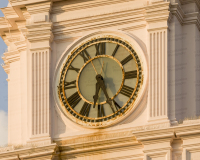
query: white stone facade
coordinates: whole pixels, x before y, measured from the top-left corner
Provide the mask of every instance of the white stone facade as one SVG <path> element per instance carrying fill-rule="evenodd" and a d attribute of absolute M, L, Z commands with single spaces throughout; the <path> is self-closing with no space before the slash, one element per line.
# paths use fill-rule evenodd
<path fill-rule="evenodd" d="M 4 148 L 0 148 L 0 159 L 4 160 L 25 159 L 35 159 L 104 160 L 200 160 L 200 154 L 200 42 L 200 0 L 194 0 L 87 0 L 10 0 L 8 7 L 1 9 L 5 16 L 0 18 L 0 34 L 8 47 L 2 58 L 4 62 L 3 68 L 8 75 L 8 142 L 11 146 Z M 138 51 L 142 59 L 144 70 L 144 78 L 143 87 L 135 110 L 128 115 L 124 120 L 112 126 L 101 129 L 93 129 L 81 126 L 71 121 L 60 111 L 55 99 L 55 74 L 62 58 L 67 56 L 69 50 L 85 39 L 105 33 L 116 35 L 130 41 Z"/>

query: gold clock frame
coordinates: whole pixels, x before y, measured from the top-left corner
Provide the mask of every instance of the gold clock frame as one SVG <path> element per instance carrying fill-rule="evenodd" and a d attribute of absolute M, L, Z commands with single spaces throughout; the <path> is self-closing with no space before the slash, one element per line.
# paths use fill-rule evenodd
<path fill-rule="evenodd" d="M 133 48 L 128 42 L 118 37 L 108 35 L 106 36 L 93 38 L 74 49 L 63 64 L 62 68 L 61 69 L 59 82 L 65 76 L 69 67 L 72 62 L 79 54 L 81 52 L 85 49 L 92 45 L 102 42 L 108 42 L 117 44 L 125 48 L 132 56 L 136 63 L 137 71 L 137 79 L 135 87 L 129 100 L 117 111 L 116 112 L 111 114 L 104 117 L 92 118 L 84 116 L 80 114 L 74 110 L 73 109 L 69 104 L 66 97 L 64 89 L 64 78 L 62 82 L 62 83 L 59 84 L 58 88 L 58 92 L 60 103 L 62 107 L 66 112 L 68 117 L 75 122 L 81 125 L 93 127 L 104 127 L 115 121 L 115 120 L 119 118 L 125 113 L 129 110 L 134 107 L 134 103 L 138 95 L 139 91 L 142 86 L 143 82 L 143 79 L 142 68 L 140 60 Z M 123 67 L 119 61 L 117 60 L 118 64 L 119 62 L 121 67 L 122 66 L 123 73 L 123 77 L 122 84 L 119 90 L 116 94 L 115 96 L 120 93 L 121 90 L 123 86 L 124 80 L 124 71 Z M 89 62 L 86 62 L 80 70 L 78 74 L 79 77 L 82 70 Z M 99 57 L 107 57 L 105 56 L 96 56 L 98 57 L 91 58 L 89 61 Z M 81 95 L 79 91 L 79 93 L 80 97 L 85 101 L 87 102 Z M 76 87 L 78 87 L 78 83 L 76 80 Z M 60 92 L 61 89 L 63 92 L 63 96 Z M 73 113 L 71 112 L 75 112 L 75 116 Z M 115 57 L 109 56 L 113 58 Z M 63 72 L 64 70 L 64 74 L 63 76 Z M 79 78 L 78 76 L 77 79 Z M 68 108 L 65 107 L 67 106 Z"/>

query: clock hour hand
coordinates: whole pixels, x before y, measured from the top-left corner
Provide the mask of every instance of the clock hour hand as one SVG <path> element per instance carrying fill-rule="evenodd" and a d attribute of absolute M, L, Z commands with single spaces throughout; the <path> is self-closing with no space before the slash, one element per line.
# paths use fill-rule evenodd
<path fill-rule="evenodd" d="M 97 81 L 97 84 L 99 84 L 99 89 L 100 87 L 103 91 L 107 99 L 107 101 L 106 101 L 111 107 L 114 113 L 114 109 L 112 105 L 112 101 L 110 97 L 109 99 L 108 93 L 107 93 L 103 78 L 99 73 L 96 77 Z"/>

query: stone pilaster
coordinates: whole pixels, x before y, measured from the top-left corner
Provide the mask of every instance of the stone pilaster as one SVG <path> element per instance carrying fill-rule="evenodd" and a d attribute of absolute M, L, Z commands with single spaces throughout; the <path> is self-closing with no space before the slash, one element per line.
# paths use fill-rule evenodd
<path fill-rule="evenodd" d="M 159 121 L 159 123 L 163 121 L 164 122 L 168 121 L 168 99 L 167 101 L 168 90 L 167 86 L 168 86 L 167 78 L 168 76 L 167 72 L 168 62 L 167 56 L 168 52 L 168 24 L 167 22 L 170 16 L 168 9 L 169 7 L 169 3 L 164 1 L 160 1 L 156 2 L 152 2 L 145 7 L 146 12 L 145 17 L 146 20 L 148 24 L 148 35 L 149 41 L 148 39 L 149 45 L 148 43 L 149 63 L 149 76 L 150 74 L 149 83 L 149 97 L 148 101 L 149 113 L 149 122 L 156 123 Z"/>
<path fill-rule="evenodd" d="M 52 23 L 51 23 L 49 18 L 50 16 L 51 2 L 45 2 L 43 3 L 30 5 L 26 6 L 27 10 L 31 16 L 31 17 L 26 27 L 28 31 L 27 38 L 30 43 L 28 60 L 29 62 L 29 67 L 28 72 L 30 73 L 29 80 L 30 78 L 29 85 L 29 106 L 30 104 L 29 112 L 30 118 L 29 116 L 30 127 L 29 125 L 30 142 L 41 142 L 45 144 L 51 143 L 50 122 L 50 112 L 51 108 L 50 103 L 50 70 L 51 48 L 51 42 L 53 38 L 53 35 L 51 31 L 52 27 Z"/>

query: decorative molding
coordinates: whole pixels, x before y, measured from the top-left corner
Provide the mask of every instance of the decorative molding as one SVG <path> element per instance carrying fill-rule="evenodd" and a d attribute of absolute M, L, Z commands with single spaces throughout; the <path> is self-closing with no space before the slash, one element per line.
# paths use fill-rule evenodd
<path fill-rule="evenodd" d="M 115 139 L 125 138 L 128 137 L 126 138 L 132 137 L 133 139 L 133 136 L 132 131 L 126 131 L 122 132 L 116 132 L 111 134 L 109 133 L 100 134 L 96 133 L 95 135 L 93 134 L 90 135 L 90 134 L 82 136 L 75 137 L 71 137 L 68 139 L 60 141 L 59 139 L 54 141 L 58 141 L 57 144 L 62 145 L 67 145 L 65 144 L 70 145 L 70 144 L 74 145 L 72 144 L 87 143 L 85 142 L 90 143 L 92 143 L 98 141 L 103 141 Z"/>
<path fill-rule="evenodd" d="M 199 121 L 195 121 L 194 120 L 193 125 L 188 125 L 180 124 L 176 126 L 172 127 L 171 127 L 170 123 L 157 124 L 140 126 L 132 128 L 126 129 L 126 130 L 122 132 L 117 132 L 117 131 L 110 133 L 112 132 L 106 132 L 99 134 L 98 133 L 94 134 L 88 134 L 81 136 L 70 137 L 69 139 L 63 140 L 63 138 L 59 139 L 54 139 L 55 143 L 56 141 L 58 145 L 68 145 L 72 144 L 72 145 L 76 144 L 87 143 L 92 143 L 98 141 L 104 141 L 127 138 L 130 138 L 141 141 L 142 140 L 154 139 L 156 144 L 158 139 L 155 137 L 160 137 L 160 139 L 163 139 L 165 137 L 169 137 L 169 138 L 174 136 L 174 134 L 175 132 L 178 137 L 180 135 L 180 131 L 182 132 L 186 132 L 190 131 L 193 132 L 195 128 L 196 130 L 197 128 L 195 127 L 199 126 Z M 198 127 L 198 131 L 199 133 L 200 131 L 200 127 Z M 153 143 L 152 141 L 149 143 Z M 194 132 L 196 134 L 197 132 Z"/>
<path fill-rule="evenodd" d="M 16 61 L 19 61 L 20 59 L 20 52 L 18 50 L 14 50 L 14 51 L 5 52 L 3 57 L 1 58 L 4 60 L 4 64 L 1 66 L 3 67 L 5 72 L 8 74 L 10 73 L 10 63 L 12 63 Z"/>
<path fill-rule="evenodd" d="M 10 2 L 12 6 L 22 6 L 30 4 L 38 3 L 45 2 L 49 2 L 49 0 L 33 0 L 35 1 L 31 0 L 9 0 L 9 2 Z M 54 1 L 56 0 L 51 0 Z"/>
<path fill-rule="evenodd" d="M 122 156 L 124 159 L 124 156 L 128 158 L 132 157 L 140 159 L 142 159 L 144 155 L 142 152 L 142 148 L 143 148 L 142 144 L 137 142 L 131 132 L 124 131 L 126 132 L 116 133 L 99 134 L 99 133 L 94 134 L 90 134 L 83 137 L 81 136 L 79 141 L 79 137 L 75 138 L 76 139 L 72 138 L 68 140 L 58 142 L 61 154 L 61 156 L 63 159 L 76 156 L 77 157 L 84 157 L 93 155 L 93 159 L 97 159 L 94 157 L 100 155 L 106 150 L 106 154 L 116 154 L 116 152 L 127 151 L 131 150 L 131 152 L 127 154 L 123 155 L 121 154 L 113 156 L 117 158 L 114 159 L 121 159 Z M 108 159 L 108 157 L 103 155 L 102 159 Z M 113 159 L 110 157 L 109 155 L 109 159 Z"/>
<path fill-rule="evenodd" d="M 9 51 L 4 53 L 4 57 L 1 58 L 8 63 L 12 63 L 13 62 L 21 60 L 20 59 L 20 52 L 17 50 L 13 50 L 15 51 Z"/>
<path fill-rule="evenodd" d="M 31 16 L 29 12 L 28 13 L 27 8 L 21 8 L 21 10 L 25 19 L 27 20 L 31 18 Z"/>
<path fill-rule="evenodd" d="M 4 14 L 7 19 L 15 18 L 19 18 L 19 16 L 16 11 L 15 11 L 13 7 L 7 7 L 5 8 L 1 8 L 1 10 Z"/>
<path fill-rule="evenodd" d="M 165 151 L 156 150 L 158 151 L 153 153 L 152 154 L 152 150 L 148 155 L 147 153 L 148 158 L 152 159 L 157 158 L 162 159 L 160 158 L 165 159 L 166 155 L 167 157 L 168 150 L 170 150 L 170 148 L 166 149 L 165 147 L 164 149 Z"/>
<path fill-rule="evenodd" d="M 7 28 L 12 27 L 8 20 L 7 21 L 4 17 L 0 17 L 0 29 L 9 29 Z"/>
<path fill-rule="evenodd" d="M 181 7 L 178 3 L 173 3 L 175 4 L 171 4 L 170 7 L 170 12 L 174 15 L 176 16 L 179 21 L 181 25 L 196 24 L 198 29 L 199 29 L 200 32 L 200 13 L 198 12 L 188 13 L 184 13 L 183 9 Z"/>
<path fill-rule="evenodd" d="M 47 12 L 45 13 L 49 13 L 49 12 L 51 9 L 52 2 L 50 1 L 46 1 L 48 2 L 38 3 L 30 4 L 26 5 L 27 10 L 31 16 L 32 15 L 42 13 Z"/>
<path fill-rule="evenodd" d="M 21 12 L 21 9 L 19 8 L 14 8 L 11 6 L 3 8 L 1 8 L 1 9 L 5 16 L 5 19 L 4 17 L 0 17 L 0 34 L 3 35 L 4 35 L 4 31 L 7 31 L 18 30 L 18 28 L 15 22 L 18 21 L 24 20 L 23 16 Z M 6 24 L 1 25 L 1 22 L 3 21 L 5 22 L 2 22 Z"/>
<path fill-rule="evenodd" d="M 1 65 L 6 73 L 9 74 L 10 72 L 10 64 L 8 63 L 4 64 Z"/>
<path fill-rule="evenodd" d="M 57 148 L 56 144 L 41 145 L 41 146 L 33 144 L 29 145 L 27 145 L 23 146 L 23 145 L 7 147 L 3 149 L 0 149 L 0 152 L 3 152 L 0 155 L 0 159 L 4 160 L 17 159 L 31 159 L 37 157 L 39 159 L 51 159 L 52 155 L 55 153 L 56 153 Z"/>
<path fill-rule="evenodd" d="M 182 5 L 193 3 L 196 3 L 197 6 L 200 11 L 200 1 L 198 0 L 179 0 Z"/>
<path fill-rule="evenodd" d="M 117 159 L 121 159 L 119 160 L 123 159 L 127 159 L 130 160 L 128 159 L 135 160 L 144 160 L 144 154 L 141 154 L 133 153 L 133 155 L 125 156 L 118 156 Z M 102 160 L 116 160 L 116 157 L 114 158 L 105 158 Z"/>
<path fill-rule="evenodd" d="M 53 32 L 55 37 L 65 34 L 67 35 L 87 31 L 99 29 L 112 27 L 115 26 L 119 26 L 115 29 L 126 30 L 135 28 L 139 29 L 140 28 L 144 28 L 146 23 L 144 19 L 143 11 L 142 9 L 139 9 L 135 10 L 130 10 L 117 12 L 101 14 L 102 15 L 95 15 L 84 17 L 72 18 L 61 21 L 55 22 L 53 20 Z M 132 27 L 130 29 L 130 23 L 132 23 Z M 129 27 L 126 26 L 129 25 Z"/>
<path fill-rule="evenodd" d="M 3 57 L 2 58 L 4 61 L 5 65 L 3 65 L 3 67 L 6 73 L 9 73 L 10 63 L 12 63 L 16 61 L 19 61 L 20 59 L 20 52 L 25 51 L 27 47 L 26 45 L 26 41 L 23 35 L 19 30 L 15 30 L 8 32 L 4 32 L 5 34 L 5 36 L 2 36 L 2 37 L 5 42 L 9 47 L 7 52 L 5 52 Z M 12 44 L 14 45 L 11 45 Z"/>
<path fill-rule="evenodd" d="M 75 3 L 72 1 L 67 1 L 63 3 L 64 2 L 58 2 L 54 3 L 54 6 L 51 12 L 53 14 L 57 13 L 66 12 L 77 10 L 86 9 L 102 6 L 106 6 L 116 4 L 120 4 L 126 2 L 135 1 L 133 0 L 122 0 L 124 1 L 118 0 L 100 0 L 88 1 L 84 0 L 80 2 L 83 2 L 81 3 Z"/>
<path fill-rule="evenodd" d="M 165 27 L 151 28 L 147 29 L 148 32 L 154 32 L 166 30 L 170 30 L 169 29 L 167 26 Z"/>
<path fill-rule="evenodd" d="M 159 123 L 161 124 L 156 124 L 150 125 L 140 126 L 133 128 L 133 132 L 144 131 L 152 130 L 159 129 L 163 129 L 170 128 L 170 123 Z"/>
<path fill-rule="evenodd" d="M 26 26 L 28 33 L 26 36 L 29 42 L 34 43 L 39 41 L 39 42 L 43 41 L 47 41 L 51 42 L 52 41 L 54 36 L 53 35 L 51 31 L 52 27 L 52 23 L 50 23 L 46 22 L 48 23 L 43 23 L 28 25 Z M 46 47 L 50 47 L 49 44 L 48 46 L 44 46 Z"/>
<path fill-rule="evenodd" d="M 200 119 L 196 119 L 194 120 L 184 120 L 183 123 L 184 125 L 193 124 L 198 124 L 199 123 L 200 125 Z"/>
<path fill-rule="evenodd" d="M 135 25 L 131 26 L 125 27 L 120 28 L 119 30 L 125 31 L 129 31 L 136 30 L 143 29 L 147 26 L 145 22 L 144 23 L 144 24 Z"/>
<path fill-rule="evenodd" d="M 150 5 L 145 6 L 145 20 L 149 23 L 154 23 L 160 21 L 167 21 L 169 17 L 169 11 L 168 11 L 170 3 L 168 2 L 162 1 L 160 1 L 156 3 L 153 3 Z"/>

